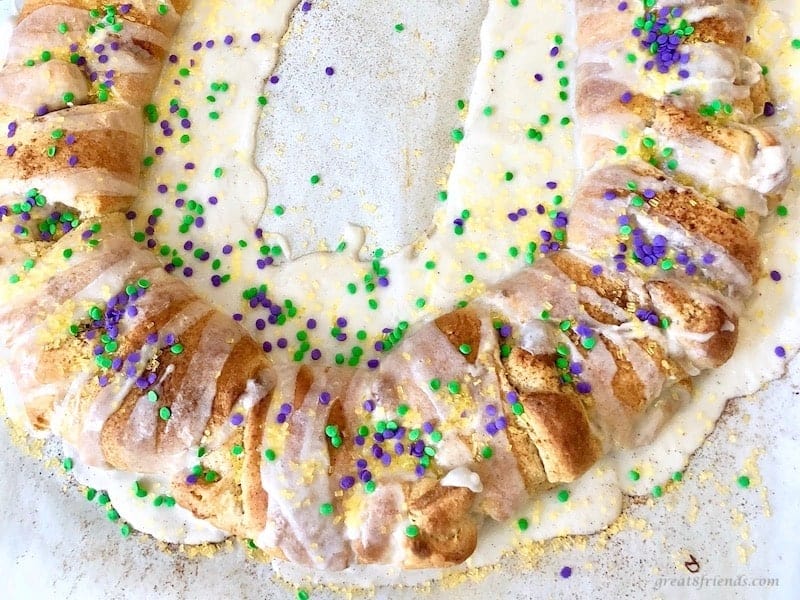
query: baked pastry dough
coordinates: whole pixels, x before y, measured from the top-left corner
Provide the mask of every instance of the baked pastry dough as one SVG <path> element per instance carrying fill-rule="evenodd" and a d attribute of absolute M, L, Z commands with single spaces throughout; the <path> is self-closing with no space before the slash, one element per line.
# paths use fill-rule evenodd
<path fill-rule="evenodd" d="M 318 568 L 341 569 L 355 563 L 395 562 L 410 568 L 459 564 L 473 553 L 482 519 L 507 520 L 532 494 L 578 478 L 611 448 L 647 443 L 691 392 L 691 376 L 724 363 L 735 348 L 739 315 L 759 269 L 758 221 L 789 177 L 785 152 L 774 134 L 753 124 L 768 98 L 760 68 L 743 54 L 750 3 L 736 0 L 673 2 L 645 9 L 637 37 L 630 34 L 630 12 L 598 0 L 577 0 L 579 56 L 577 101 L 584 175 L 569 217 L 567 245 L 494 287 L 468 306 L 413 327 L 376 371 L 302 365 L 276 371 L 258 345 L 236 324 L 163 271 L 156 257 L 131 240 L 124 215 L 136 195 L 142 141 L 141 116 L 184 4 L 143 0 L 99 10 L 82 1 L 27 2 L 12 40 L 9 64 L 0 75 L 0 111 L 14 132 L 0 168 L 7 211 L 3 221 L 0 360 L 10 374 L 0 385 L 10 416 L 34 430 L 61 436 L 87 465 L 170 480 L 173 499 L 201 519 L 289 560 Z M 112 45 L 113 81 L 98 83 L 99 66 L 80 58 L 88 45 Z M 675 21 L 680 32 L 647 42 L 650 33 Z M 624 56 L 643 44 L 647 61 L 632 67 Z M 255 288 L 248 299 L 259 303 L 264 292 Z"/>

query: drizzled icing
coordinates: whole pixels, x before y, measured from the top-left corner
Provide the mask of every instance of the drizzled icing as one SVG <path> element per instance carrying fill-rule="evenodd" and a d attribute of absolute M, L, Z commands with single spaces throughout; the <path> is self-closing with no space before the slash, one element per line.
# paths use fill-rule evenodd
<path fill-rule="evenodd" d="M 582 484 L 590 487 L 595 486 L 599 489 L 608 486 L 609 490 L 612 486 L 609 477 L 611 470 L 603 465 L 600 465 L 593 469 L 590 476 L 587 479 L 587 481 L 577 483 L 572 491 L 572 495 L 571 502 L 575 502 L 572 506 L 576 505 L 581 506 L 581 502 L 585 502 L 587 506 L 590 504 L 589 499 L 592 495 L 591 493 L 584 496 L 582 496 L 580 492 Z M 688 436 L 694 442 L 687 442 L 686 447 L 681 449 L 681 451 L 675 454 L 681 455 L 679 459 L 673 459 L 670 461 L 664 461 L 674 465 L 681 464 L 676 468 L 681 468 L 685 457 L 682 453 L 690 452 L 693 448 L 688 448 L 694 443 L 698 441 L 697 436 L 693 434 Z M 580 531 L 585 527 L 587 531 L 590 531 L 592 527 L 596 528 L 602 525 L 597 525 L 602 519 L 595 520 L 589 524 L 583 523 L 576 519 L 574 514 L 565 516 L 564 518 L 571 519 L 574 524 L 573 527 Z M 509 24 L 501 19 L 495 21 L 491 20 L 498 15 L 493 15 L 491 8 L 487 20 L 486 29 L 491 31 L 492 25 L 497 26 L 498 23 L 502 23 L 502 27 L 498 27 L 498 30 L 501 30 Z M 537 529 L 536 536 L 544 536 L 563 531 L 563 529 L 557 531 L 558 528 L 554 527 L 552 528 L 545 525 Z M 473 96 L 480 97 L 481 92 L 485 93 L 485 86 L 488 85 L 486 81 L 480 78 L 484 75 L 479 75 L 479 80 L 473 93 Z M 703 430 L 707 429 L 709 423 L 713 423 L 715 419 L 714 414 L 714 407 L 712 407 L 705 416 L 702 422 L 702 426 Z M 550 513 L 558 514 L 558 511 L 551 507 L 546 510 L 542 508 L 540 503 L 539 508 L 534 509 L 534 514 L 537 515 L 547 514 L 548 518 L 552 516 Z M 613 501 L 609 501 L 611 508 L 608 512 L 601 511 L 599 512 L 605 516 L 614 516 Z M 282 290 L 290 290 L 289 286 L 285 288 L 275 283 L 276 288 L 281 290 L 281 292 L 289 296 L 290 292 L 285 292 Z M 394 273 L 401 272 L 403 271 L 400 269 L 396 269 L 394 264 L 387 261 L 387 264 L 391 265 L 390 271 Z M 497 40 L 491 37 L 484 50 L 491 46 Z M 682 427 L 687 426 L 685 422 L 678 420 L 676 423 L 676 427 Z M 323 264 L 328 260 L 332 261 L 328 265 L 335 263 L 335 261 L 331 257 L 323 258 Z M 620 462 L 624 462 L 624 460 L 633 460 L 631 456 L 625 455 L 620 460 Z M 461 148 L 459 150 L 459 157 L 469 153 Z M 294 263 L 289 263 L 294 266 L 297 265 L 303 266 L 303 261 L 298 261 Z M 567 527 L 569 530 L 569 525 L 564 525 L 564 521 L 562 519 L 560 527 Z M 315 286 L 305 283 L 302 285 L 308 285 L 308 289 L 313 289 Z M 225 303 L 225 299 L 222 301 L 215 297 L 213 299 L 223 304 Z M 610 498 L 614 498 L 613 492 L 606 495 Z M 636 455 L 638 460 L 646 460 L 638 455 Z M 690 423 L 693 423 L 692 418 L 687 417 L 683 415 L 688 419 Z M 329 270 L 325 275 L 328 275 L 336 270 L 332 271 Z M 451 200 L 453 196 L 453 188 L 451 188 Z M 231 301 L 230 304 L 235 306 L 235 301 Z M 442 305 L 446 305 L 446 301 L 442 300 Z M 469 114 L 474 115 L 476 111 L 473 111 Z M 462 159 L 469 164 L 468 159 Z M 399 277 L 395 274 L 394 276 L 395 280 Z M 485 52 L 484 52 L 484 57 L 489 55 Z M 310 264 L 310 258 L 306 264 Z M 281 280 L 277 276 L 276 281 Z M 441 369 L 437 372 L 441 375 Z M 490 37 L 488 33 L 485 37 Z M 458 158 L 456 164 L 459 165 Z M 669 437 L 665 439 L 669 442 Z M 469 132 L 469 127 L 467 127 L 467 131 Z M 432 293 L 436 295 L 437 291 Z M 494 31 L 495 35 L 498 31 Z M 491 281 L 490 277 L 487 281 Z M 466 149 L 466 146 L 461 147 Z M 744 346 L 744 339 L 742 343 Z M 410 296 L 414 294 L 409 294 Z M 714 405 L 718 406 L 722 405 Z"/>

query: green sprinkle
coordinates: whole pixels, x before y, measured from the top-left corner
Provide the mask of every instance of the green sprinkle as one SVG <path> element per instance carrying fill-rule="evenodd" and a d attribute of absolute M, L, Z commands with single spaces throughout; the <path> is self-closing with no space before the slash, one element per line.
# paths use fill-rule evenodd
<path fill-rule="evenodd" d="M 652 488 L 652 493 L 653 497 L 658 498 L 662 496 L 663 494 L 663 490 L 661 486 L 657 485 Z"/>
<path fill-rule="evenodd" d="M 120 527 L 120 532 L 123 537 L 127 537 L 131 535 L 132 530 L 130 525 L 126 523 Z"/>
<path fill-rule="evenodd" d="M 133 491 L 136 496 L 140 498 L 146 497 L 148 494 L 147 490 L 143 487 L 140 481 L 135 481 L 133 485 Z"/>
<path fill-rule="evenodd" d="M 537 141 L 542 141 L 543 137 L 543 133 L 533 128 L 529 128 L 531 129 L 528 129 L 526 134 L 528 138 Z"/>
<path fill-rule="evenodd" d="M 401 32 L 404 31 L 405 27 L 404 24 L 400 23 L 397 23 L 394 27 L 394 28 L 397 32 Z"/>
<path fill-rule="evenodd" d="M 800 49 L 800 39 L 796 38 L 791 41 L 791 45 L 793 49 Z"/>
<path fill-rule="evenodd" d="M 472 350 L 471 346 L 467 344 L 462 344 L 459 346 L 459 350 L 461 354 L 466 355 L 470 354 Z"/>
<path fill-rule="evenodd" d="M 414 538 L 418 536 L 420 532 L 419 527 L 413 524 L 406 526 L 405 532 L 406 536 L 410 538 Z"/>
<path fill-rule="evenodd" d="M 504 58 L 506 54 L 504 50 L 500 49 L 499 49 L 494 52 L 494 57 L 496 60 L 500 60 Z"/>
<path fill-rule="evenodd" d="M 529 524 L 528 520 L 524 518 L 520 518 L 517 522 L 517 527 L 518 527 L 520 531 L 525 531 L 529 528 Z"/>
<path fill-rule="evenodd" d="M 640 478 L 640 474 L 638 471 L 634 470 L 630 470 L 628 474 L 629 479 L 634 482 L 639 480 Z"/>
<path fill-rule="evenodd" d="M 62 466 L 65 471 L 69 471 L 73 469 L 74 465 L 73 459 L 68 457 L 64 458 L 62 462 Z"/>
<path fill-rule="evenodd" d="M 750 484 L 750 479 L 747 475 L 742 475 L 737 478 L 737 482 L 740 487 L 744 488 L 748 488 Z"/>
<path fill-rule="evenodd" d="M 454 142 L 459 143 L 464 139 L 464 133 L 463 129 L 459 128 L 456 128 L 451 131 L 451 136 Z"/>
<path fill-rule="evenodd" d="M 440 379 L 436 378 L 432 379 L 429 383 L 430 388 L 434 391 L 438 391 L 441 387 L 441 383 Z"/>
<path fill-rule="evenodd" d="M 275 460 L 276 458 L 276 454 L 274 450 L 270 449 L 266 449 L 264 453 L 265 459 L 271 462 Z"/>
<path fill-rule="evenodd" d="M 310 177 L 310 182 L 312 185 L 316 185 L 320 182 L 321 178 L 318 174 L 315 174 Z"/>
<path fill-rule="evenodd" d="M 779 205 L 776 209 L 776 213 L 778 216 L 785 217 L 788 215 L 788 209 L 787 207 L 783 205 Z"/>
<path fill-rule="evenodd" d="M 257 101 L 260 106 L 266 106 L 268 102 L 268 99 L 264 96 L 262 95 L 257 98 Z"/>
<path fill-rule="evenodd" d="M 682 481 L 683 477 L 683 476 L 682 472 L 678 471 L 676 471 L 672 476 L 673 481 L 680 482 Z"/>
<path fill-rule="evenodd" d="M 570 496 L 569 490 L 563 489 L 558 492 L 557 497 L 558 501 L 562 503 L 563 503 L 567 502 Z"/>
<path fill-rule="evenodd" d="M 457 394 L 460 392 L 461 388 L 460 383 L 456 381 L 450 381 L 447 385 L 447 387 L 448 391 L 452 394 Z"/>
<path fill-rule="evenodd" d="M 169 408 L 165 406 L 159 409 L 159 415 L 162 420 L 167 421 L 169 420 L 171 416 L 171 412 Z"/>
<path fill-rule="evenodd" d="M 327 516 L 332 514 L 334 509 L 331 503 L 324 503 L 319 506 L 319 511 L 321 515 Z"/>

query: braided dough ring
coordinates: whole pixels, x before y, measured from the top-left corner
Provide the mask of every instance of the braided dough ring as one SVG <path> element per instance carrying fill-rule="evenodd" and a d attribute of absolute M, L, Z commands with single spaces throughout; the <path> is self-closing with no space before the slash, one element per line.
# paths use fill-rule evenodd
<path fill-rule="evenodd" d="M 259 346 L 239 327 L 165 272 L 156 258 L 130 240 L 123 214 L 136 196 L 142 135 L 140 114 L 151 93 L 183 4 L 140 1 L 119 14 L 118 66 L 112 91 L 86 82 L 85 70 L 66 55 L 35 63 L 21 77 L 19 63 L 49 44 L 41 40 L 66 22 L 68 43 L 80 44 L 93 19 L 87 2 L 26 2 L 0 84 L 3 117 L 14 124 L 13 148 L 0 163 L 4 192 L 27 204 L 34 220 L 46 220 L 39 204 L 80 213 L 80 221 L 65 234 L 27 243 L 8 227 L 2 250 L 5 265 L 36 264 L 3 288 L 3 365 L 20 376 L 1 385 L 11 415 L 40 431 L 51 431 L 76 448 L 78 459 L 87 464 L 171 480 L 171 494 L 177 503 L 222 532 L 242 537 L 291 561 L 336 570 L 354 563 L 399 561 L 406 567 L 443 566 L 463 561 L 474 551 L 480 520 L 508 519 L 530 495 L 577 478 L 612 447 L 646 443 L 686 398 L 692 374 L 724 363 L 734 349 L 741 306 L 758 274 L 757 217 L 784 185 L 788 171 L 780 143 L 767 131 L 750 125 L 766 100 L 761 72 L 742 55 L 748 2 L 674 2 L 694 29 L 681 40 L 709 65 L 702 76 L 677 77 L 678 66 L 665 63 L 665 76 L 644 76 L 617 60 L 631 16 L 604 2 L 578 1 L 580 56 L 577 105 L 581 124 L 580 153 L 588 167 L 570 216 L 567 248 L 542 259 L 463 308 L 416 327 L 375 371 L 304 366 L 275 373 Z M 351 486 L 352 465 L 361 452 L 355 443 L 370 400 L 381 409 L 384 433 L 443 426 L 432 446 L 407 442 L 409 460 L 421 459 L 427 446 L 437 450 L 421 476 L 407 468 L 385 469 L 372 493 Z M 673 148 L 675 166 L 617 151 L 636 135 Z M 491 461 L 482 453 L 487 437 L 473 417 L 499 405 L 507 426 L 491 438 Z M 51 160 L 49 148 L 62 137 L 78 163 Z M 200 474 L 186 471 L 186 458 L 203 448 Z M 452 390 L 432 389 L 432 381 L 453 382 Z M 95 354 L 97 339 L 105 336 L 103 353 Z M 672 256 L 680 268 L 663 268 Z"/>

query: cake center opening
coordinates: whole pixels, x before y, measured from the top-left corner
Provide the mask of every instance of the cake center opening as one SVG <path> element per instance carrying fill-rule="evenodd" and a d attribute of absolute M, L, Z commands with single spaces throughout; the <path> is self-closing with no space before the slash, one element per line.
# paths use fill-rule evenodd
<path fill-rule="evenodd" d="M 335 249 L 353 224 L 364 229 L 366 250 L 380 248 L 391 254 L 416 240 L 429 229 L 453 159 L 454 148 L 450 131 L 459 124 L 454 102 L 468 97 L 479 56 L 479 30 L 486 11 L 486 0 L 466 0 L 443 11 L 441 4 L 422 1 L 399 3 L 389 0 L 361 3 L 333 0 L 314 9 L 313 19 L 301 2 L 293 15 L 277 65 L 264 90 L 266 102 L 256 134 L 255 163 L 267 179 L 268 201 L 259 225 L 264 231 L 282 234 L 295 257 L 316 251 Z M 425 23 L 447 19 L 449 28 L 428 28 Z"/>

